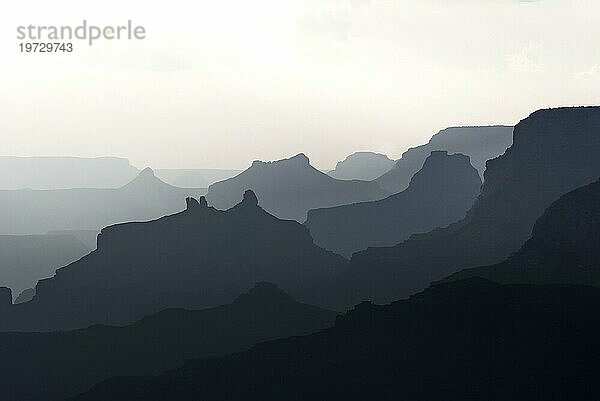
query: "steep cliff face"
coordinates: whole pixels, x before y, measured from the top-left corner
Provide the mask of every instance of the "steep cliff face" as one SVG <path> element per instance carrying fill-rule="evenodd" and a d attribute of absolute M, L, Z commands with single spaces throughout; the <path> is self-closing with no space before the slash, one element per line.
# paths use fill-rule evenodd
<path fill-rule="evenodd" d="M 98 238 L 98 249 L 76 262 L 59 270 L 54 277 L 38 282 L 35 298 L 30 302 L 14 306 L 11 312 L 0 321 L 0 329 L 43 330 L 76 328 L 95 323 L 124 324 L 148 314 L 170 307 L 199 308 L 227 303 L 253 283 L 264 280 L 273 282 L 300 299 L 305 299 L 307 292 L 315 283 L 344 269 L 348 262 L 341 257 L 316 246 L 305 227 L 296 222 L 280 220 L 264 211 L 252 191 L 247 190 L 241 203 L 226 211 L 220 211 L 207 206 L 205 199 L 197 201 L 188 198 L 188 210 L 150 222 L 121 224 L 103 229 Z"/>
<path fill-rule="evenodd" d="M 243 191 L 251 188 L 260 198 L 262 207 L 269 212 L 282 219 L 293 219 L 303 223 L 306 219 L 307 211 L 315 208 L 335 206 L 357 202 L 381 199 L 389 195 L 387 191 L 382 190 L 376 183 L 356 180 L 347 181 L 335 179 L 319 171 L 310 165 L 309 159 L 303 154 L 299 154 L 291 158 L 272 162 L 254 161 L 251 167 L 235 177 L 214 184 L 209 187 L 207 198 L 209 204 L 220 209 L 229 208 L 238 202 Z"/>
<path fill-rule="evenodd" d="M 413 175 L 422 168 L 424 161 L 432 151 L 445 150 L 451 153 L 460 153 L 469 156 L 472 164 L 478 171 L 482 177 L 486 167 L 486 161 L 501 155 L 512 143 L 513 127 L 503 126 L 485 126 L 483 127 L 454 127 L 445 129 L 434 135 L 427 144 L 407 150 L 391 169 L 376 180 L 381 187 L 393 193 L 399 192 L 407 188 Z"/>
<path fill-rule="evenodd" d="M 342 288 L 338 293 L 345 304 L 368 298 L 384 301 L 400 298 L 426 287 L 429 283 L 465 268 L 498 263 L 517 250 L 529 237 L 534 224 L 548 206 L 562 195 L 576 188 L 594 182 L 600 175 L 600 107 L 583 107 L 539 110 L 515 126 L 513 145 L 501 156 L 488 162 L 481 194 L 464 219 L 446 228 L 415 236 L 391 248 L 374 248 L 354 254 L 351 268 L 331 282 L 323 295 L 330 298 L 335 288 Z"/>
<path fill-rule="evenodd" d="M 472 277 L 481 277 L 503 283 L 535 283 L 539 284 L 560 283 L 591 285 L 600 286 L 600 180 L 573 191 L 563 196 L 549 207 L 536 223 L 531 237 L 518 252 L 503 262 L 496 265 L 463 270 L 450 276 L 447 281 L 457 280 Z"/>
<path fill-rule="evenodd" d="M 426 160 L 421 170 L 414 175 L 408 188 L 404 191 L 379 201 L 367 202 L 324 209 L 309 210 L 306 225 L 318 245 L 348 257 L 357 251 L 376 246 L 392 246 L 408 238 L 411 234 L 426 232 L 438 227 L 444 227 L 464 217 L 479 193 L 481 185 L 481 180 L 477 172 L 471 165 L 467 156 L 456 154 L 450 155 L 445 151 L 434 151 Z"/>

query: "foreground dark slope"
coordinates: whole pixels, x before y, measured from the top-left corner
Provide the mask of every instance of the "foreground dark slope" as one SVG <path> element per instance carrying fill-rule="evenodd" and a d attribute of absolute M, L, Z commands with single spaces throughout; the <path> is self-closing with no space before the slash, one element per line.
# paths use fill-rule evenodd
<path fill-rule="evenodd" d="M 452 275 L 445 280 L 458 280 L 470 277 L 481 277 L 502 283 L 532 283 L 539 284 L 560 283 L 583 284 L 600 286 L 600 180 L 596 182 L 568 193 L 552 204 L 535 224 L 532 236 L 517 253 L 500 264 L 463 270 Z"/>
<path fill-rule="evenodd" d="M 365 303 L 338 319 L 334 328 L 310 336 L 280 340 L 259 345 L 247 352 L 223 358 L 190 361 L 182 368 L 157 377 L 119 378 L 106 381 L 74 400 L 81 401 L 97 401 L 276 400 L 420 400 L 442 401 L 485 400 L 597 400 L 600 395 L 600 343 L 596 335 L 600 329 L 600 289 L 590 287 L 511 285 L 504 286 L 479 279 L 437 285 L 407 300 L 380 307 Z"/>
<path fill-rule="evenodd" d="M 445 150 L 451 153 L 459 153 L 469 156 L 472 164 L 479 172 L 482 178 L 486 167 L 486 161 L 501 155 L 511 145 L 513 128 L 508 126 L 484 126 L 482 127 L 455 127 L 444 129 L 433 136 L 428 143 L 407 150 L 391 169 L 375 180 L 381 187 L 393 193 L 400 192 L 407 188 L 413 175 L 421 169 L 425 160 L 432 151 Z"/>
<path fill-rule="evenodd" d="M 184 189 L 171 186 L 159 180 L 150 169 L 145 169 L 133 180 L 124 186 L 114 189 L 91 189 L 87 188 L 52 190 L 0 190 L 0 234 L 44 234 L 51 231 L 80 230 L 98 230 L 109 225 L 132 221 L 155 219 L 182 209 L 185 196 L 199 196 L 206 192 L 201 189 Z"/>
<path fill-rule="evenodd" d="M 411 234 L 426 232 L 439 227 L 444 227 L 464 217 L 479 193 L 481 186 L 481 180 L 477 172 L 471 165 L 467 156 L 457 154 L 449 155 L 444 151 L 434 151 L 426 160 L 421 170 L 415 174 L 408 189 L 382 200 L 309 211 L 305 225 L 310 229 L 311 234 L 318 245 L 348 257 L 354 252 L 374 246 L 392 246 L 408 238 Z"/>
<path fill-rule="evenodd" d="M 600 172 L 600 107 L 544 109 L 534 113 L 515 127 L 513 145 L 501 156 L 488 162 L 481 194 L 463 220 L 448 227 L 412 237 L 404 242 L 390 248 L 373 248 L 354 254 L 350 269 L 323 287 L 323 304 L 338 305 L 351 305 L 361 300 L 370 298 L 380 302 L 388 302 L 426 288 L 429 283 L 465 268 L 499 263 L 521 247 L 530 236 L 534 223 L 551 203 L 567 192 L 597 180 Z"/>
<path fill-rule="evenodd" d="M 114 324 L 125 324 L 168 307 L 197 308 L 214 306 L 231 302 L 237 295 L 258 281 L 270 281 L 302 300 L 306 300 L 307 288 L 347 267 L 347 261 L 341 257 L 316 246 L 305 227 L 294 221 L 279 220 L 259 207 L 257 199 L 252 191 L 247 191 L 242 202 L 226 212 L 208 207 L 203 197 L 200 202 L 190 198 L 186 211 L 150 222 L 121 224 L 103 229 L 98 238 L 98 248 L 82 259 L 57 271 L 55 277 L 38 282 L 35 298 L 30 302 L 9 307 L 7 311 L 0 314 L 0 331 L 12 330 L 31 331 L 79 328 L 95 323 Z"/>
<path fill-rule="evenodd" d="M 214 184 L 209 187 L 207 198 L 209 204 L 220 209 L 226 209 L 236 204 L 245 190 L 252 189 L 261 200 L 261 204 L 264 209 L 276 216 L 283 219 L 293 219 L 303 223 L 306 219 L 306 214 L 308 210 L 317 208 L 334 206 L 384 198 L 391 194 L 379 187 L 376 183 L 356 180 L 337 180 L 311 166 L 308 158 L 303 154 L 299 154 L 291 158 L 272 162 L 255 161 L 247 170 L 232 178 Z"/>
<path fill-rule="evenodd" d="M 240 296 L 230 305 L 197 311 L 177 309 L 170 309 L 145 318 L 131 325 L 123 327 L 97 326 L 70 332 L 36 333 L 0 333 L 0 363 L 3 372 L 0 376 L 0 385 L 3 401 L 58 401 L 85 391 L 101 380 L 121 375 L 135 375 L 156 374 L 182 366 L 187 359 L 223 355 L 248 349 L 256 343 L 291 336 L 309 334 L 334 325 L 336 313 L 299 303 L 272 284 L 258 283 L 249 293 Z"/>

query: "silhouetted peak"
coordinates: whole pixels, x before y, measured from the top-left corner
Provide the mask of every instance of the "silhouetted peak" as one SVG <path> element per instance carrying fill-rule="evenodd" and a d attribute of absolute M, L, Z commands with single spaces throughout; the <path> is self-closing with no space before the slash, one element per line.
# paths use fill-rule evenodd
<path fill-rule="evenodd" d="M 256 195 L 252 190 L 249 189 L 244 192 L 243 198 L 241 203 L 246 206 L 258 206 L 258 199 Z"/>
<path fill-rule="evenodd" d="M 0 308 L 2 308 L 12 304 L 12 292 L 10 288 L 4 287 L 0 287 Z"/>
<path fill-rule="evenodd" d="M 294 298 L 281 289 L 275 284 L 270 282 L 262 281 L 256 283 L 248 292 L 237 297 L 234 302 L 236 304 L 262 303 L 271 305 L 284 302 L 295 302 Z"/>
<path fill-rule="evenodd" d="M 199 201 L 192 197 L 187 197 L 186 200 L 186 209 L 189 210 L 199 207 Z"/>
<path fill-rule="evenodd" d="M 186 210 L 203 209 L 208 207 L 207 201 L 205 197 L 206 196 L 201 196 L 197 199 L 196 199 L 192 197 L 187 197 L 186 200 Z"/>
<path fill-rule="evenodd" d="M 153 169 L 149 167 L 145 167 L 139 174 L 138 177 L 155 177 L 155 175 Z"/>
<path fill-rule="evenodd" d="M 308 157 L 303 153 L 300 153 L 287 160 L 295 162 L 299 164 L 305 165 L 309 165 L 310 163 L 310 161 Z"/>
<path fill-rule="evenodd" d="M 138 176 L 125 186 L 125 188 L 142 188 L 156 186 L 172 187 L 159 179 L 151 168 L 147 167 L 142 170 L 138 175 Z"/>

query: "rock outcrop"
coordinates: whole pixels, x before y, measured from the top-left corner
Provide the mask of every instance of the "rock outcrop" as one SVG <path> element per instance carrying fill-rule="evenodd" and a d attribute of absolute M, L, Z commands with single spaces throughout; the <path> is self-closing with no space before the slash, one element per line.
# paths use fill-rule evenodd
<path fill-rule="evenodd" d="M 415 174 L 406 190 L 382 200 L 309 211 L 306 223 L 316 243 L 325 248 L 348 257 L 353 253 L 370 247 L 394 245 L 407 239 L 411 234 L 426 232 L 439 227 L 444 227 L 463 218 L 479 194 L 481 184 L 481 180 L 477 172 L 471 165 L 467 156 L 458 154 L 450 155 L 445 151 L 434 151 L 426 160 L 421 170 Z"/>
<path fill-rule="evenodd" d="M 327 172 L 331 177 L 343 180 L 363 180 L 370 181 L 379 177 L 391 169 L 394 165 L 394 161 L 388 158 L 386 155 L 372 152 L 356 152 L 346 157 L 343 161 L 338 162 L 334 170 Z"/>
<path fill-rule="evenodd" d="M 445 150 L 451 153 L 460 153 L 469 156 L 472 164 L 483 178 L 486 165 L 486 161 L 501 155 L 512 144 L 512 137 L 513 127 L 503 126 L 485 126 L 483 127 L 455 127 L 445 129 L 434 135 L 427 144 L 407 150 L 391 169 L 376 180 L 381 187 L 393 193 L 400 192 L 407 188 L 413 175 L 420 170 L 426 158 L 434 150 Z"/>

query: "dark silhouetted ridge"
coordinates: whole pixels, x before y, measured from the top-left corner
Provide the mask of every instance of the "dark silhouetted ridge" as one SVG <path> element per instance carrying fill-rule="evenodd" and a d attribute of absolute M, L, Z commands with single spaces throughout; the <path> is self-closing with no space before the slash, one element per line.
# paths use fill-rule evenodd
<path fill-rule="evenodd" d="M 501 285 L 481 279 L 475 279 L 434 286 L 408 299 L 387 305 L 375 305 L 365 301 L 337 320 L 335 327 L 312 335 L 278 340 L 257 345 L 248 351 L 221 358 L 200 359 L 187 362 L 182 368 L 154 377 L 124 377 L 108 380 L 95 386 L 88 392 L 73 399 L 79 401 L 110 401 L 273 400 L 419 400 L 436 401 L 459 400 L 596 400 L 600 394 L 600 347 L 596 338 L 600 325 L 600 289 L 582 286 Z"/>
<path fill-rule="evenodd" d="M 162 309 L 176 307 L 197 309 L 231 302 L 239 294 L 255 282 L 266 281 L 272 282 L 299 299 L 306 301 L 312 298 L 312 288 L 324 279 L 338 273 L 347 267 L 347 260 L 315 245 L 307 229 L 296 221 L 279 220 L 262 209 L 254 192 L 247 190 L 239 204 L 226 211 L 220 211 L 208 206 L 202 197 L 199 202 L 188 197 L 186 210 L 154 221 L 120 224 L 104 228 L 99 235 L 97 249 L 81 259 L 57 271 L 54 277 L 40 281 L 36 288 L 36 297 L 30 302 L 15 306 L 7 313 L 0 316 L 0 330 L 39 331 L 80 328 L 94 323 L 111 324 L 126 324 Z"/>
<path fill-rule="evenodd" d="M 232 304 L 200 310 L 169 309 L 146 317 L 130 325 L 122 327 L 95 325 L 81 330 L 47 333 L 0 333 L 0 359 L 7 368 L 0 377 L 0 386 L 3 390 L 2 401 L 58 401 L 85 391 L 101 380 L 121 375 L 154 375 L 182 366 L 187 359 L 209 356 L 220 356 L 245 350 L 259 342 L 292 336 L 306 335 L 333 326 L 336 313 L 297 302 L 274 284 L 263 282 L 257 284 L 248 292 L 237 297 Z"/>

